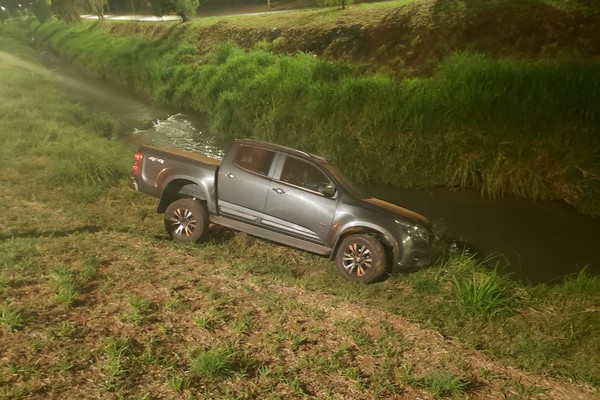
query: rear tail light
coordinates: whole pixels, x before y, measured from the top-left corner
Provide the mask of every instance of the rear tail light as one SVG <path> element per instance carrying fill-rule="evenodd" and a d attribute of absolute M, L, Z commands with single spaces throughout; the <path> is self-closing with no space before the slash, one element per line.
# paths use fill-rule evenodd
<path fill-rule="evenodd" d="M 134 156 L 133 173 L 136 178 L 139 174 L 139 168 L 141 161 L 143 157 L 141 153 L 140 152 L 136 152 Z"/>

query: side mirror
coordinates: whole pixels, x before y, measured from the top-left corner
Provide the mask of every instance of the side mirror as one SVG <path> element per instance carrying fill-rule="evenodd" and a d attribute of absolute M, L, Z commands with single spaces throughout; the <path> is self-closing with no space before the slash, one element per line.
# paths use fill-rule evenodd
<path fill-rule="evenodd" d="M 322 187 L 320 191 L 325 197 L 330 198 L 334 196 L 337 190 L 333 185 L 326 185 Z"/>

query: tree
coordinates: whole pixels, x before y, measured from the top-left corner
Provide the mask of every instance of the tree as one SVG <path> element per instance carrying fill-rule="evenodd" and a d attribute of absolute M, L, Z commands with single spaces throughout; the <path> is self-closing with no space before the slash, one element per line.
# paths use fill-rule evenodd
<path fill-rule="evenodd" d="M 92 14 L 97 15 L 100 19 L 104 19 L 104 9 L 107 4 L 107 0 L 52 0 L 51 9 L 56 17 L 66 22 L 72 22 L 79 21 L 82 14 Z"/>
<path fill-rule="evenodd" d="M 150 0 L 152 7 L 154 15 L 161 17 L 169 12 L 173 12 L 182 18 L 182 22 L 186 22 L 190 20 L 191 16 L 195 15 L 196 10 L 199 5 L 199 0 Z"/>
<path fill-rule="evenodd" d="M 96 15 L 102 20 L 104 19 L 104 10 L 106 6 L 107 8 L 107 0 L 85 0 L 84 4 L 85 10 L 85 11 L 90 13 Z"/>
<path fill-rule="evenodd" d="M 80 20 L 80 16 L 83 12 L 83 0 L 52 0 L 51 9 L 55 16 L 59 19 L 66 22 L 72 22 Z"/>
<path fill-rule="evenodd" d="M 44 23 L 52 17 L 52 12 L 50 8 L 50 5 L 47 0 L 31 0 L 31 9 L 33 13 L 40 23 Z"/>
<path fill-rule="evenodd" d="M 346 4 L 352 4 L 354 0 L 318 0 L 318 2 L 322 5 L 329 6 L 333 6 L 340 5 L 342 9 L 345 9 Z"/>

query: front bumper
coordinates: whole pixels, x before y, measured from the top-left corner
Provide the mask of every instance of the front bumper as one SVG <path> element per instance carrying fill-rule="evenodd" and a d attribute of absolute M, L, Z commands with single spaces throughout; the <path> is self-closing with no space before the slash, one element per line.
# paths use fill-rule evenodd
<path fill-rule="evenodd" d="M 403 271 L 422 268 L 430 265 L 434 258 L 435 239 L 432 233 L 428 239 L 428 240 L 415 239 L 409 236 L 401 243 L 400 256 L 394 266 L 394 271 Z"/>

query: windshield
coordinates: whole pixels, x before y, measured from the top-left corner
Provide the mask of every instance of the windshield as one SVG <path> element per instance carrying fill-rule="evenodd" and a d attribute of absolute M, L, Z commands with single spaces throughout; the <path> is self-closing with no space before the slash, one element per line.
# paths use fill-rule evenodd
<path fill-rule="evenodd" d="M 368 197 L 360 188 L 351 181 L 336 167 L 328 163 L 324 163 L 323 165 L 334 179 L 342 188 L 346 192 L 359 199 L 363 199 Z"/>

